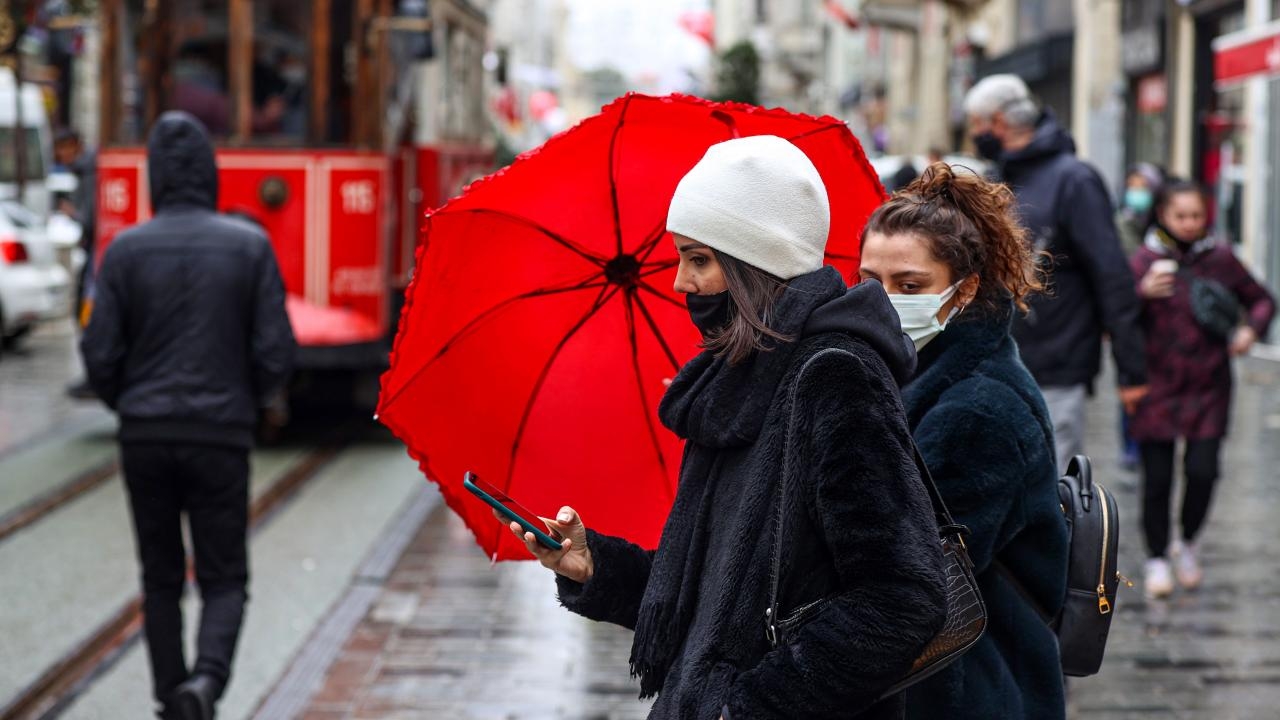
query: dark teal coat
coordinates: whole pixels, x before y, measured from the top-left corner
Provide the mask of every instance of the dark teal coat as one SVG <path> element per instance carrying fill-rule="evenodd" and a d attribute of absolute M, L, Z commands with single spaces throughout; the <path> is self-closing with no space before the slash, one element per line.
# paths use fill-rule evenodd
<path fill-rule="evenodd" d="M 1009 331 L 1011 311 L 965 317 L 949 327 L 921 350 L 916 378 L 902 391 L 910 427 L 943 497 L 957 521 L 971 528 L 967 543 L 990 618 L 984 637 L 952 666 L 908 691 L 908 717 L 917 720 L 1064 719 L 1064 689 L 1056 636 L 992 564 L 997 557 L 1046 610 L 1056 613 L 1065 594 L 1068 534 L 1056 494 L 1056 466 L 1051 422 L 1040 391 L 1020 359 Z"/>

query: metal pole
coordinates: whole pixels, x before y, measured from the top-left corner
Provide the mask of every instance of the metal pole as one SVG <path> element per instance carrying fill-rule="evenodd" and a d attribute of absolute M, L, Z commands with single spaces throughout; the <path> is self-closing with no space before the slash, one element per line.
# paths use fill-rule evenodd
<path fill-rule="evenodd" d="M 20 204 L 25 203 L 26 165 L 26 151 L 23 105 L 23 64 L 21 44 L 25 29 L 25 3 L 21 0 L 14 0 L 11 12 L 16 30 L 14 48 L 14 71 L 16 87 L 15 98 L 15 126 L 14 130 L 15 156 L 17 199 Z"/>

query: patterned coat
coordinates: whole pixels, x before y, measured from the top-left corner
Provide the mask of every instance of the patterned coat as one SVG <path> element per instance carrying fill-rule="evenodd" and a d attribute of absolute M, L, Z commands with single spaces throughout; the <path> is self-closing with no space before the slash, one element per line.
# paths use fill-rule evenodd
<path fill-rule="evenodd" d="M 1264 338 L 1277 308 L 1269 292 L 1253 278 L 1227 245 L 1215 242 L 1212 237 L 1195 244 L 1186 253 L 1163 244 L 1154 230 L 1130 260 L 1136 280 L 1140 280 L 1157 260 L 1170 257 L 1180 263 L 1173 296 L 1165 299 L 1142 299 L 1142 322 L 1147 341 L 1147 361 L 1150 393 L 1134 414 L 1131 432 L 1138 441 L 1161 441 L 1222 438 L 1227 432 L 1232 390 L 1232 375 L 1227 344 L 1204 331 L 1195 320 L 1191 305 L 1191 277 L 1214 279 L 1235 294 L 1245 311 L 1245 322 Z"/>

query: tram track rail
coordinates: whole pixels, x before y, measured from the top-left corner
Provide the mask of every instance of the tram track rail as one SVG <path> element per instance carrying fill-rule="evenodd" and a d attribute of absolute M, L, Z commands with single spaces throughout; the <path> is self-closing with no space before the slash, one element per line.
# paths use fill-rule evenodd
<path fill-rule="evenodd" d="M 110 618 L 98 626 L 76 646 L 0 708 L 0 720 L 51 720 L 57 717 L 97 678 L 109 670 L 125 651 L 140 639 L 142 632 L 142 594 L 138 593 L 125 602 Z M 309 451 L 264 492 L 252 501 L 249 516 L 249 533 L 251 537 L 262 528 L 295 497 L 306 484 L 334 461 L 354 441 L 354 427 L 347 426 L 334 434 L 333 438 Z M 79 477 L 9 513 L 0 522 L 13 516 L 14 532 L 31 524 L 115 474 L 117 469 L 113 460 L 108 473 L 105 464 L 82 473 L 99 479 L 90 484 L 90 478 Z M 9 526 L 0 524 L 0 531 Z"/>
<path fill-rule="evenodd" d="M 51 514 L 60 508 L 67 505 L 100 485 L 119 472 L 118 461 L 113 458 L 85 470 L 58 486 L 30 500 L 0 516 L 0 542 Z"/>

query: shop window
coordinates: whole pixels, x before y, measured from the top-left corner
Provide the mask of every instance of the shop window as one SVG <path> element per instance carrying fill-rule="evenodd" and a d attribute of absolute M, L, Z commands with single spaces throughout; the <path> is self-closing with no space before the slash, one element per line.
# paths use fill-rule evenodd
<path fill-rule="evenodd" d="M 1074 3 L 1057 0 L 1018 0 L 1017 11 L 1017 36 L 1020 44 L 1027 44 L 1048 36 L 1069 32 L 1074 26 Z"/>

